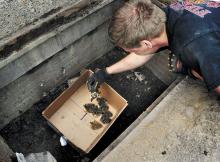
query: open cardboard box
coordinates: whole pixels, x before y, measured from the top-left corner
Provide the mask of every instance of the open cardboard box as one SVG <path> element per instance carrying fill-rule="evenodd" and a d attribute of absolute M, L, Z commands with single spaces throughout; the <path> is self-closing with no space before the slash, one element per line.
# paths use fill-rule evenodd
<path fill-rule="evenodd" d="M 91 129 L 90 122 L 95 120 L 101 123 L 100 118 L 95 116 L 90 113 L 87 113 L 83 105 L 90 102 L 90 94 L 85 83 L 92 72 L 88 70 L 82 74 L 76 81 L 73 85 L 66 90 L 54 101 L 43 111 L 43 115 L 56 130 L 67 138 L 68 142 L 74 146 L 87 153 L 94 147 L 110 127 L 124 109 L 128 105 L 126 100 L 121 96 L 112 88 L 108 84 L 104 83 L 100 87 L 101 96 L 108 100 L 107 101 L 109 106 L 109 111 L 111 111 L 113 115 L 111 118 L 113 120 L 108 124 L 103 124 L 102 128 L 95 130 Z M 93 101 L 93 103 L 97 104 L 97 101 Z"/>

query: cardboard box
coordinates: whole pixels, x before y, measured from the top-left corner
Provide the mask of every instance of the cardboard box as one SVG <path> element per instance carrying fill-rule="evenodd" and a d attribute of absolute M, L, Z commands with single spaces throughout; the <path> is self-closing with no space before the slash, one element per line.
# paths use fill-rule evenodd
<path fill-rule="evenodd" d="M 78 148 L 84 152 L 88 153 L 98 142 L 106 132 L 121 113 L 127 105 L 127 101 L 122 97 L 112 88 L 106 83 L 102 84 L 100 88 L 101 94 L 107 101 L 109 106 L 109 110 L 113 113 L 112 120 L 109 124 L 103 124 L 102 123 L 103 127 L 94 131 L 91 127 L 89 123 L 95 120 L 101 122 L 99 121 L 100 117 L 95 116 L 90 113 L 87 113 L 83 105 L 90 102 L 90 94 L 85 83 L 92 72 L 88 70 L 79 77 L 73 85 L 66 90 L 54 101 L 43 111 L 43 115 L 56 130 L 67 138 L 69 143 L 73 145 Z M 95 103 L 98 101 L 92 101 Z"/>

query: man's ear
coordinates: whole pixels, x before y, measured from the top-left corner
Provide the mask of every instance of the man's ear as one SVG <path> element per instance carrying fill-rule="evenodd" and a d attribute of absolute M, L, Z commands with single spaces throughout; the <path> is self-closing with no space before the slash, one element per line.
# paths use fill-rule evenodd
<path fill-rule="evenodd" d="M 147 48 L 152 48 L 152 43 L 150 41 L 146 40 L 143 40 L 140 42 L 141 46 L 147 46 Z"/>

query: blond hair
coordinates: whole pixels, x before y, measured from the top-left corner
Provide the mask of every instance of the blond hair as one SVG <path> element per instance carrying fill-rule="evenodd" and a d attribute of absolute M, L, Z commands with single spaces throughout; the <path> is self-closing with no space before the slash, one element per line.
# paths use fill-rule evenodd
<path fill-rule="evenodd" d="M 159 8 L 156 5 L 152 4 L 150 0 L 134 0 L 124 4 L 121 8 L 117 10 L 113 16 L 109 26 L 109 35 L 113 42 L 122 47 L 129 48 L 139 47 L 140 45 L 140 41 L 143 40 L 149 40 L 158 36 L 162 33 L 166 19 L 165 13 Z"/>

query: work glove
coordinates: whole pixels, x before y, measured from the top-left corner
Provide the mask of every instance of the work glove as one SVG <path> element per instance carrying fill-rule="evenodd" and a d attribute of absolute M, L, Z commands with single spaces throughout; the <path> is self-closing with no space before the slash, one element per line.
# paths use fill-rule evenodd
<path fill-rule="evenodd" d="M 107 69 L 96 69 L 94 73 L 88 78 L 87 83 L 88 90 L 92 93 L 94 92 L 98 92 L 98 90 L 101 84 L 105 82 L 105 81 L 109 76 L 109 75 L 106 70 Z"/>

